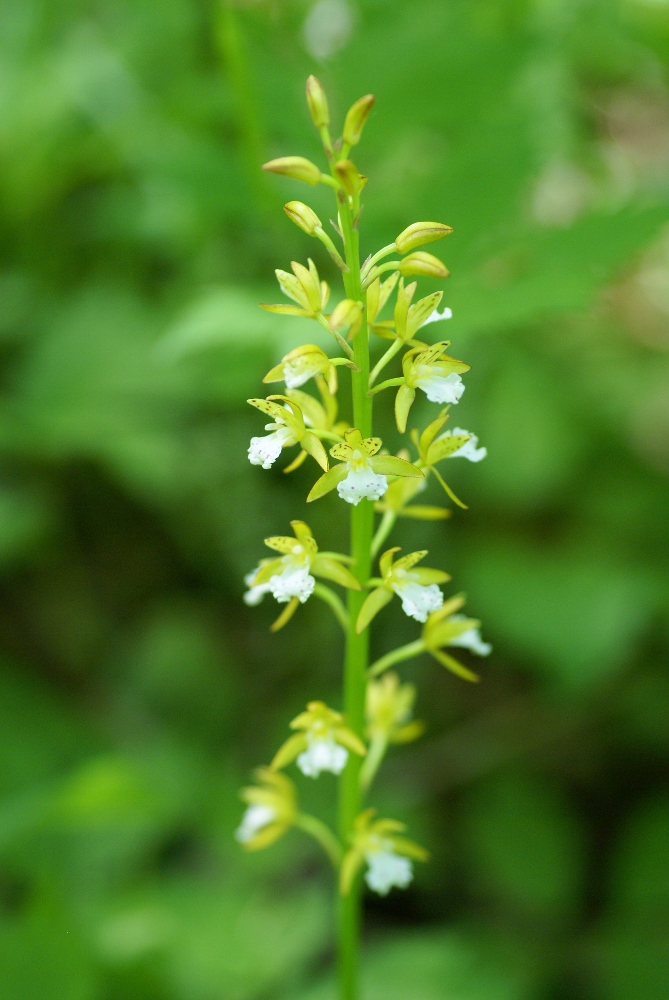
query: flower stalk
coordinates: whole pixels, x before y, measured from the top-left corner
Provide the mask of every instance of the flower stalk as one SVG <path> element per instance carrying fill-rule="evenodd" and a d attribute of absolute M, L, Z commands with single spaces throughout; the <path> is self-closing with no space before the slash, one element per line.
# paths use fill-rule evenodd
<path fill-rule="evenodd" d="M 263 559 L 247 576 L 246 604 L 254 605 L 270 594 L 283 608 L 271 629 L 285 628 L 312 594 L 327 605 L 346 634 L 340 711 L 314 700 L 290 724 L 291 733 L 268 766 L 255 772 L 258 784 L 241 793 L 248 806 L 235 836 L 247 851 L 264 848 L 295 827 L 317 840 L 336 871 L 339 1000 L 358 1000 L 362 894 L 365 887 L 382 895 L 411 883 L 414 862 L 428 860 L 426 850 L 403 835 L 404 824 L 363 807 L 388 751 L 423 734 L 423 723 L 411 719 L 416 690 L 388 668 L 425 653 L 464 680 L 478 680 L 477 675 L 445 650 L 455 646 L 484 657 L 491 649 L 480 637 L 479 622 L 460 613 L 464 597 L 445 598 L 441 588 L 451 577 L 444 570 L 421 565 L 426 549 L 402 555 L 396 544 L 380 554 L 398 519 L 440 520 L 450 516 L 451 508 L 411 502 L 433 480 L 461 507 L 436 464 L 459 456 L 475 462 L 486 456 L 475 435 L 457 428 L 445 430 L 449 407 L 460 399 L 469 365 L 446 354 L 449 341 L 424 341 L 424 327 L 450 317 L 450 310 L 437 311 L 443 294 L 436 291 L 414 302 L 417 280 L 405 285 L 404 277 L 448 277 L 448 271 L 439 259 L 417 248 L 448 236 L 451 227 L 437 222 L 415 222 L 360 264 L 361 195 L 368 181 L 349 157 L 360 140 L 375 100 L 368 94 L 348 109 L 342 139 L 331 141 L 328 99 L 318 79 L 308 78 L 306 102 L 323 144 L 327 173 L 302 156 L 283 156 L 264 165 L 266 171 L 311 185 L 325 184 L 335 193 L 340 248 L 325 232 L 314 210 L 299 200 L 286 203 L 285 215 L 309 236 L 318 239 L 339 269 L 345 295 L 330 313 L 326 312 L 330 291 L 312 259 L 275 272 L 281 289 L 292 302 L 262 306 L 271 312 L 317 320 L 332 336 L 342 355 L 333 357 L 309 342 L 285 355 L 264 378 L 265 383 L 285 382 L 286 391 L 248 402 L 268 418 L 267 435 L 251 438 L 250 463 L 269 470 L 287 448 L 300 447 L 283 472 L 292 472 L 312 458 L 321 469 L 305 500 L 350 505 L 349 552 L 323 552 L 304 520 L 292 520 L 293 536 L 270 536 L 264 543 L 278 555 Z M 373 431 L 374 395 L 396 386 L 395 412 L 398 431 L 404 435 L 416 393 L 420 388 L 431 402 L 448 403 L 422 432 L 413 427 L 409 436 L 416 453 L 389 454 Z M 299 810 L 297 788 L 284 772 L 294 766 L 309 780 L 329 771 L 338 779 L 338 833 L 320 819 Z M 391 606 L 423 625 L 421 637 L 369 663 L 370 627 Z M 338 419 L 337 393 L 343 380 L 350 381 L 352 427 Z M 401 372 L 376 385 L 377 377 L 401 354 Z M 390 342 L 372 368 L 370 358 L 378 352 L 372 337 Z M 392 318 L 380 318 L 393 293 L 396 297 Z M 313 379 L 321 399 L 306 390 Z M 345 603 L 331 584 L 346 590 Z"/>

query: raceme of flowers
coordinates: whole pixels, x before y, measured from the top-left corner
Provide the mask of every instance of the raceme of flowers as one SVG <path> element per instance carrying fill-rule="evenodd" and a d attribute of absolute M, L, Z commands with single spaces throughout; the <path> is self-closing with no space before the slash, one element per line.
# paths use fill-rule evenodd
<path fill-rule="evenodd" d="M 362 666 L 359 710 L 352 716 L 314 699 L 290 722 L 291 733 L 268 765 L 255 771 L 256 783 L 241 792 L 247 806 L 235 835 L 246 850 L 265 848 L 295 827 L 319 841 L 336 868 L 340 894 L 347 896 L 358 877 L 381 896 L 412 882 L 415 861 L 427 861 L 428 852 L 405 836 L 402 822 L 379 816 L 363 802 L 389 749 L 421 737 L 424 725 L 412 717 L 417 691 L 391 668 L 424 653 L 464 680 L 479 680 L 467 658 L 488 656 L 492 647 L 482 639 L 480 622 L 463 614 L 464 597 L 445 592 L 451 578 L 446 570 L 423 565 L 427 549 L 402 554 L 399 545 L 385 545 L 400 518 L 438 521 L 452 516 L 454 505 L 465 508 L 448 483 L 448 460 L 460 458 L 477 464 L 487 455 L 476 434 L 453 424 L 451 409 L 463 398 L 469 364 L 449 354 L 450 342 L 439 336 L 452 315 L 440 291 L 418 296 L 420 279 L 449 277 L 443 261 L 422 248 L 450 235 L 449 225 L 425 220 L 408 225 L 392 242 L 370 254 L 360 267 L 358 250 L 361 195 L 368 181 L 351 159 L 375 100 L 369 95 L 356 102 L 347 114 L 341 139 L 332 141 L 328 101 L 320 83 L 312 76 L 307 83 L 307 105 L 324 147 L 324 169 L 300 155 L 281 157 L 263 165 L 266 171 L 310 185 L 331 188 L 337 208 L 331 236 L 312 207 L 294 198 L 283 207 L 288 218 L 326 251 L 322 263 L 294 261 L 274 273 L 286 301 L 261 307 L 271 312 L 316 322 L 328 337 L 318 346 L 312 337 L 280 358 L 263 379 L 265 384 L 283 383 L 284 391 L 247 401 L 268 420 L 249 441 L 248 460 L 272 476 L 278 462 L 290 473 L 312 458 L 320 469 L 306 463 L 313 475 L 304 501 L 347 504 L 352 525 L 361 525 L 360 510 L 378 515 L 365 549 L 356 549 L 355 530 L 350 554 L 321 550 L 305 520 L 291 520 L 292 533 L 264 539 L 273 556 L 262 558 L 246 577 L 245 603 L 253 607 L 270 595 L 282 608 L 271 629 L 285 627 L 300 606 L 314 596 L 327 604 L 342 627 L 349 651 L 380 614 L 402 613 L 421 625 L 418 638 Z M 358 803 L 349 825 L 336 834 L 317 817 L 302 812 L 290 771 L 314 780 L 325 774 L 358 776 L 340 784 L 341 803 Z M 389 388 L 395 391 L 395 424 L 408 443 L 394 456 L 371 431 L 373 397 Z M 324 265 L 341 270 L 345 289 L 331 306 L 331 288 L 318 271 Z M 435 407 L 425 427 L 410 426 L 417 394 Z M 339 418 L 338 395 L 352 390 L 353 426 Z M 433 488 L 443 502 L 424 501 Z"/>

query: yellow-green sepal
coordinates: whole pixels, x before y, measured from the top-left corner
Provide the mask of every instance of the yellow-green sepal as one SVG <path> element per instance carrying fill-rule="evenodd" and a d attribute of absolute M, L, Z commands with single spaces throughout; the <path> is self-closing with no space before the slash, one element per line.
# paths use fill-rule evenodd
<path fill-rule="evenodd" d="M 271 632 L 276 632 L 285 626 L 290 620 L 299 606 L 300 602 L 298 597 L 293 597 L 286 606 L 284 610 L 270 627 Z"/>
<path fill-rule="evenodd" d="M 356 630 L 358 634 L 362 633 L 381 609 L 393 599 L 393 592 L 382 586 L 370 592 L 363 604 L 360 610 L 356 623 Z"/>
<path fill-rule="evenodd" d="M 301 441 L 302 448 L 315 459 L 321 468 L 326 472 L 329 470 L 329 462 L 325 448 L 319 438 L 311 432 L 307 431 Z"/>
<path fill-rule="evenodd" d="M 311 569 L 314 575 L 327 579 L 344 587 L 349 589 L 358 590 L 362 589 L 360 583 L 349 569 L 334 559 L 323 555 L 317 555 L 312 562 Z"/>
<path fill-rule="evenodd" d="M 388 476 L 394 476 L 420 478 L 424 478 L 424 472 L 411 463 L 391 455 L 377 455 L 369 459 L 369 463 L 374 471 L 374 472 Z"/>
<path fill-rule="evenodd" d="M 275 755 L 270 765 L 273 770 L 279 770 L 291 763 L 307 748 L 307 740 L 304 732 L 299 732 L 291 735 L 280 748 Z"/>
<path fill-rule="evenodd" d="M 400 433 L 405 433 L 409 412 L 415 399 L 415 390 L 405 383 L 398 390 L 395 400 L 395 415 L 397 427 Z"/>
<path fill-rule="evenodd" d="M 336 487 L 338 483 L 343 481 L 348 474 L 348 468 L 346 464 L 339 464 L 332 467 L 318 479 L 310 491 L 307 497 L 307 502 L 311 502 L 325 495 Z"/>
<path fill-rule="evenodd" d="M 477 674 L 465 667 L 451 656 L 438 649 L 429 649 L 430 654 L 439 662 L 450 671 L 463 679 L 474 683 L 479 682 L 480 678 Z"/>

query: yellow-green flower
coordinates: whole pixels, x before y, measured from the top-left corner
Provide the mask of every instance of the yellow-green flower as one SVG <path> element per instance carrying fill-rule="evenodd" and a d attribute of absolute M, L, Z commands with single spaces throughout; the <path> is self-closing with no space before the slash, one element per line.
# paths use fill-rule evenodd
<path fill-rule="evenodd" d="M 393 555 L 400 550 L 397 546 L 386 551 L 379 560 L 381 579 L 371 582 L 374 588 L 366 598 L 360 610 L 356 625 L 358 633 L 362 632 L 384 606 L 390 602 L 396 593 L 401 599 L 404 612 L 418 621 L 425 622 L 430 612 L 442 607 L 443 597 L 438 585 L 449 580 L 450 575 L 440 570 L 421 567 L 414 568 L 427 554 L 427 550 L 417 551 L 393 562 Z"/>
<path fill-rule="evenodd" d="M 323 469 L 327 470 L 329 465 L 325 448 L 317 436 L 306 428 L 302 413 L 298 404 L 287 396 L 276 394 L 263 399 L 252 398 L 246 401 L 272 418 L 272 422 L 265 425 L 265 429 L 272 432 L 264 436 L 255 436 L 251 438 L 248 454 L 250 463 L 269 470 L 283 449 L 299 443 L 303 451 L 311 455 Z M 284 405 L 279 405 L 275 400 L 281 400 Z"/>
<path fill-rule="evenodd" d="M 357 367 L 346 358 L 336 358 L 332 359 L 318 346 L 311 344 L 305 344 L 296 348 L 283 357 L 280 363 L 270 370 L 262 381 L 268 383 L 284 381 L 287 389 L 296 389 L 305 384 L 309 379 L 323 375 L 327 382 L 330 393 L 334 395 L 337 391 L 337 377 L 336 366 L 345 365 L 352 368 Z"/>
<path fill-rule="evenodd" d="M 428 616 L 420 639 L 387 653 L 373 664 L 369 670 L 369 677 L 377 676 L 395 664 L 412 658 L 428 651 L 438 662 L 463 679 L 474 682 L 479 680 L 479 676 L 444 651 L 444 647 L 458 647 L 467 649 L 480 656 L 488 656 L 492 650 L 492 646 L 482 640 L 480 633 L 480 622 L 460 614 L 459 610 L 466 601 L 461 594 L 450 599 Z"/>
<path fill-rule="evenodd" d="M 464 509 L 465 505 L 454 494 L 436 467 L 437 463 L 449 458 L 463 457 L 475 463 L 480 461 L 488 454 L 485 447 L 478 447 L 478 437 L 459 427 L 439 434 L 448 419 L 448 407 L 446 407 L 435 420 L 430 423 L 421 434 L 414 428 L 411 433 L 411 439 L 419 454 L 419 466 L 428 472 L 432 472 L 452 500 Z"/>
<path fill-rule="evenodd" d="M 366 708 L 367 734 L 370 742 L 381 741 L 398 744 L 410 742 L 418 738 L 424 731 L 424 723 L 411 719 L 416 693 L 414 685 L 407 683 L 401 684 L 398 675 L 393 672 L 388 672 L 378 681 L 369 681 L 366 693 Z"/>
<path fill-rule="evenodd" d="M 402 476 L 422 478 L 423 473 L 409 462 L 389 455 L 377 455 L 382 443 L 380 438 L 371 438 L 363 439 L 359 430 L 352 428 L 345 432 L 345 442 L 334 446 L 330 451 L 331 455 L 341 463 L 328 470 L 314 485 L 307 498 L 308 502 L 315 500 L 336 488 L 340 497 L 355 506 L 364 498 L 377 501 L 384 495 L 388 487 L 387 476 Z"/>
<path fill-rule="evenodd" d="M 468 669 L 444 651 L 444 647 L 456 647 L 465 648 L 481 656 L 488 656 L 492 650 L 492 646 L 482 640 L 480 633 L 481 622 L 458 613 L 459 609 L 464 603 L 464 597 L 458 595 L 443 604 L 441 608 L 435 611 L 428 617 L 423 630 L 422 640 L 424 647 L 438 662 L 462 678 L 472 681 L 478 681 L 478 675 Z"/>
<path fill-rule="evenodd" d="M 470 366 L 445 354 L 450 342 L 445 340 L 429 347 L 414 347 L 405 354 L 402 361 L 404 383 L 399 386 L 395 402 L 395 411 L 397 426 L 401 433 L 405 432 L 409 411 L 414 401 L 417 388 L 423 390 L 431 402 L 448 403 L 457 403 L 463 394 L 465 387 L 459 374 L 470 370 Z"/>
<path fill-rule="evenodd" d="M 331 290 L 325 281 L 321 281 L 314 261 L 308 258 L 308 268 L 295 261 L 291 261 L 292 274 L 277 268 L 275 272 L 280 286 L 285 295 L 297 304 L 293 306 L 285 304 L 264 304 L 260 307 L 268 311 L 284 315 L 293 315 L 314 318 L 325 310 Z"/>
<path fill-rule="evenodd" d="M 282 554 L 277 558 L 262 560 L 256 569 L 244 578 L 249 589 L 243 598 L 248 605 L 256 606 L 268 592 L 280 603 L 289 605 L 273 625 L 271 630 L 276 631 L 288 622 L 301 602 L 305 603 L 314 591 L 316 576 L 329 580 L 349 589 L 360 590 L 360 583 L 344 564 L 349 557 L 335 553 L 319 553 L 317 544 L 308 525 L 301 521 L 295 520 L 290 522 L 295 536 L 273 536 L 265 539 L 266 546 Z"/>
<path fill-rule="evenodd" d="M 248 805 L 241 822 L 235 834 L 236 839 L 248 851 L 258 850 L 271 845 L 293 826 L 297 817 L 297 799 L 294 785 L 287 777 L 268 768 L 260 768 L 254 773 L 259 785 L 245 788 L 241 793 L 241 797 Z"/>
<path fill-rule="evenodd" d="M 343 895 L 348 894 L 358 871 L 366 861 L 368 868 L 365 879 L 369 887 L 380 895 L 386 895 L 393 886 L 405 889 L 413 879 L 412 860 L 426 861 L 429 857 L 428 852 L 413 841 L 400 835 L 406 828 L 405 824 L 391 819 L 374 819 L 375 810 L 369 808 L 356 818 L 351 839 L 352 843 L 342 862 L 340 873 L 340 890 Z"/>
<path fill-rule="evenodd" d="M 324 770 L 339 775 L 345 766 L 349 750 L 363 757 L 366 753 L 366 747 L 360 738 L 345 724 L 343 716 L 320 701 L 311 701 L 306 710 L 291 721 L 290 728 L 299 730 L 287 740 L 279 750 L 272 761 L 271 767 L 275 769 L 283 768 L 295 760 L 303 774 L 315 778 Z"/>

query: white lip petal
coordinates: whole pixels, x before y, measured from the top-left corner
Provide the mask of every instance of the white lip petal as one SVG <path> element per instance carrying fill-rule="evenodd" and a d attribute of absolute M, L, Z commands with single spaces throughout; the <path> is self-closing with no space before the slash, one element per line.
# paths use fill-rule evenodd
<path fill-rule="evenodd" d="M 248 457 L 251 464 L 261 466 L 265 469 L 269 469 L 279 456 L 283 447 L 290 442 L 293 435 L 290 429 L 286 427 L 280 427 L 268 435 L 252 437 L 248 451 Z"/>
<path fill-rule="evenodd" d="M 443 595 L 437 584 L 424 586 L 412 581 L 404 583 L 393 583 L 392 588 L 402 601 L 402 608 L 407 615 L 420 622 L 424 623 L 430 613 L 442 607 L 443 603 Z"/>
<path fill-rule="evenodd" d="M 449 307 L 445 307 L 441 313 L 436 309 L 430 315 L 421 325 L 421 328 L 427 325 L 438 321 L 451 319 L 453 314 L 451 309 Z"/>
<path fill-rule="evenodd" d="M 465 386 L 460 376 L 455 373 L 450 373 L 447 377 L 434 374 L 422 376 L 416 379 L 416 385 L 424 391 L 431 402 L 456 404 L 465 391 Z"/>
<path fill-rule="evenodd" d="M 253 582 L 259 570 L 255 569 L 244 576 L 244 583 L 249 589 L 243 596 L 244 602 L 249 606 L 255 606 L 259 604 L 263 598 L 270 590 L 269 582 L 254 586 Z"/>
<path fill-rule="evenodd" d="M 271 807 L 258 803 L 249 805 L 244 814 L 240 825 L 235 833 L 235 837 L 239 843 L 245 843 L 252 839 L 262 828 L 275 821 L 277 817 L 275 812 Z"/>
<path fill-rule="evenodd" d="M 479 628 L 472 628 L 447 641 L 449 646 L 455 646 L 468 649 L 480 656 L 488 656 L 492 651 L 492 645 L 483 641 L 480 632 Z M 461 614 L 449 616 L 448 621 L 462 621 L 466 617 Z"/>
<path fill-rule="evenodd" d="M 413 866 L 409 859 L 389 850 L 383 850 L 366 854 L 365 858 L 369 867 L 365 875 L 365 880 L 370 888 L 380 895 L 387 895 L 391 887 L 406 888 L 413 879 Z"/>
<path fill-rule="evenodd" d="M 283 367 L 284 382 L 287 388 L 291 389 L 298 388 L 307 382 L 317 372 L 304 364 L 288 362 Z"/>
<path fill-rule="evenodd" d="M 314 740 L 303 753 L 298 756 L 297 765 L 305 776 L 316 778 L 323 771 L 328 771 L 337 775 L 341 773 L 348 758 L 348 751 L 343 747 L 339 745 L 331 738 Z"/>
<path fill-rule="evenodd" d="M 484 447 L 478 447 L 478 436 L 460 428 L 456 428 L 439 436 L 441 438 L 470 434 L 470 439 L 456 451 L 449 456 L 449 458 L 461 457 L 475 463 L 480 461 L 487 456 L 487 449 Z"/>
<path fill-rule="evenodd" d="M 388 482 L 385 475 L 375 473 L 368 465 L 366 468 L 355 470 L 351 469 L 345 479 L 337 485 L 337 491 L 340 497 L 350 504 L 357 505 L 364 497 L 373 500 L 379 500 L 387 492 Z"/>
<path fill-rule="evenodd" d="M 310 575 L 308 564 L 296 565 L 289 565 L 279 574 L 272 576 L 269 581 L 268 587 L 272 594 L 279 603 L 285 603 L 297 596 L 302 604 L 312 595 L 316 580 Z"/>

